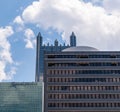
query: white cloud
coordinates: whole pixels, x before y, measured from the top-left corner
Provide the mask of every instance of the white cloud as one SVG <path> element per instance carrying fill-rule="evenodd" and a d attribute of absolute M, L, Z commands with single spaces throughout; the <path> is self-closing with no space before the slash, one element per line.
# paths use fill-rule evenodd
<path fill-rule="evenodd" d="M 103 0 L 81 0 L 85 2 L 90 2 L 94 5 L 101 5 L 103 2 Z"/>
<path fill-rule="evenodd" d="M 54 29 L 60 33 L 61 35 L 63 31 L 64 33 L 63 39 L 67 41 L 68 44 L 69 40 L 69 36 L 72 31 L 74 31 L 76 33 L 77 39 L 77 44 L 80 45 L 88 45 L 93 46 L 99 49 L 104 50 L 120 50 L 120 13 L 117 12 L 117 16 L 116 14 L 111 12 L 111 14 L 104 8 L 99 6 L 95 6 L 91 3 L 85 3 L 81 0 L 55 0 L 39 0 L 41 1 L 36 1 L 31 4 L 33 5 L 28 6 L 24 11 L 22 15 L 22 17 L 25 23 L 31 23 L 36 25 L 42 28 L 46 29 L 50 28 Z M 97 1 L 95 0 L 94 0 L 95 2 Z"/>
<path fill-rule="evenodd" d="M 24 40 L 26 43 L 25 47 L 28 48 L 34 48 L 35 40 L 35 35 L 33 31 L 29 28 L 27 29 L 26 29 L 24 34 L 26 38 Z"/>
<path fill-rule="evenodd" d="M 11 65 L 15 64 L 14 63 L 14 62 L 12 58 L 12 56 L 10 50 L 11 45 L 10 44 L 8 40 L 8 37 L 12 35 L 14 32 L 11 26 L 7 26 L 4 28 L 0 27 L 0 81 L 5 80 L 11 79 L 11 77 L 14 73 L 15 75 L 15 69 L 13 73 L 13 71 L 12 66 L 9 68 L 9 71 L 6 71 L 6 70 L 10 64 Z"/>
<path fill-rule="evenodd" d="M 24 25 L 24 22 L 20 16 L 17 16 L 14 20 L 13 22 L 19 24 L 20 25 Z"/>
<path fill-rule="evenodd" d="M 14 74 L 16 74 L 17 68 L 15 67 L 11 67 L 11 70 L 7 72 L 8 76 L 7 74 L 7 80 L 8 80 L 12 79 Z"/>
<path fill-rule="evenodd" d="M 15 26 L 16 27 L 14 27 L 17 32 L 23 31 L 24 29 L 24 22 L 21 17 L 22 16 L 17 16 L 13 21 L 13 22 Z"/>
<path fill-rule="evenodd" d="M 103 7 L 107 10 L 113 12 L 120 11 L 120 0 L 103 0 Z"/>

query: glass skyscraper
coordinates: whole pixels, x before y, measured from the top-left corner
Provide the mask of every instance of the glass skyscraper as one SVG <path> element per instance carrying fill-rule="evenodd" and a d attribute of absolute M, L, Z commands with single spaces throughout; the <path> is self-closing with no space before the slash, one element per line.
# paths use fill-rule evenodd
<path fill-rule="evenodd" d="M 1 84 L 0 82 L 0 112 L 42 112 L 42 103 L 43 105 L 42 101 L 44 100 L 42 100 L 43 96 L 42 91 L 42 83 L 38 82 L 40 83 L 32 82 L 5 82 L 7 83 L 2 82 Z"/>

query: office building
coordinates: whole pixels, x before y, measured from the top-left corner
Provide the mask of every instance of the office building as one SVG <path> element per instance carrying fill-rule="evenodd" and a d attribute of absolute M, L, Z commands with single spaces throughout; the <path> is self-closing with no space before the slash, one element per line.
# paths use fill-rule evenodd
<path fill-rule="evenodd" d="M 42 110 L 43 105 L 42 100 L 43 97 L 42 90 L 43 92 L 42 88 L 42 84 L 40 81 L 39 83 L 33 82 L 3 82 L 1 83 L 0 84 L 0 112 L 43 112 Z"/>
<path fill-rule="evenodd" d="M 41 81 L 42 77 L 43 77 L 44 63 L 44 52 L 48 52 L 47 51 L 51 52 L 55 51 L 53 52 L 59 52 L 66 48 L 69 48 L 71 46 L 76 46 L 76 37 L 73 31 L 70 37 L 70 45 L 64 45 L 66 44 L 63 45 L 59 44 L 58 40 L 57 39 L 54 41 L 54 45 L 49 45 L 50 43 L 47 44 L 47 45 L 43 45 L 43 38 L 40 33 L 38 34 L 37 39 L 36 56 L 36 70 L 35 81 L 37 82 Z"/>
<path fill-rule="evenodd" d="M 84 46 L 78 46 L 76 47 L 70 47 L 63 50 L 59 52 L 46 52 L 44 55 L 44 61 L 45 59 L 44 68 L 44 112 L 120 112 L 120 52 L 118 51 L 100 51 L 97 49 L 92 47 Z"/>

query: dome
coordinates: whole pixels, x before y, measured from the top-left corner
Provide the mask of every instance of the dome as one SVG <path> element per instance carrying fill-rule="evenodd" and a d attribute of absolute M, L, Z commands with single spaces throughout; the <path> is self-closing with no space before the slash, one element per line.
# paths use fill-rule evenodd
<path fill-rule="evenodd" d="M 78 46 L 76 47 L 70 47 L 63 50 L 61 51 L 66 52 L 74 52 L 87 51 L 98 51 L 98 49 L 92 47 L 86 46 Z"/>

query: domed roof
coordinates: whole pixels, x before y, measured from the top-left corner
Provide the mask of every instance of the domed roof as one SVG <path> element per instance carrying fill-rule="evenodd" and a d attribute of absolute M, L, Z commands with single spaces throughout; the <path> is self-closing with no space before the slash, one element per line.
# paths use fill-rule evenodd
<path fill-rule="evenodd" d="M 86 46 L 78 46 L 76 47 L 70 47 L 63 50 L 61 51 L 66 52 L 74 52 L 87 51 L 98 51 L 98 49 L 92 47 Z"/>

